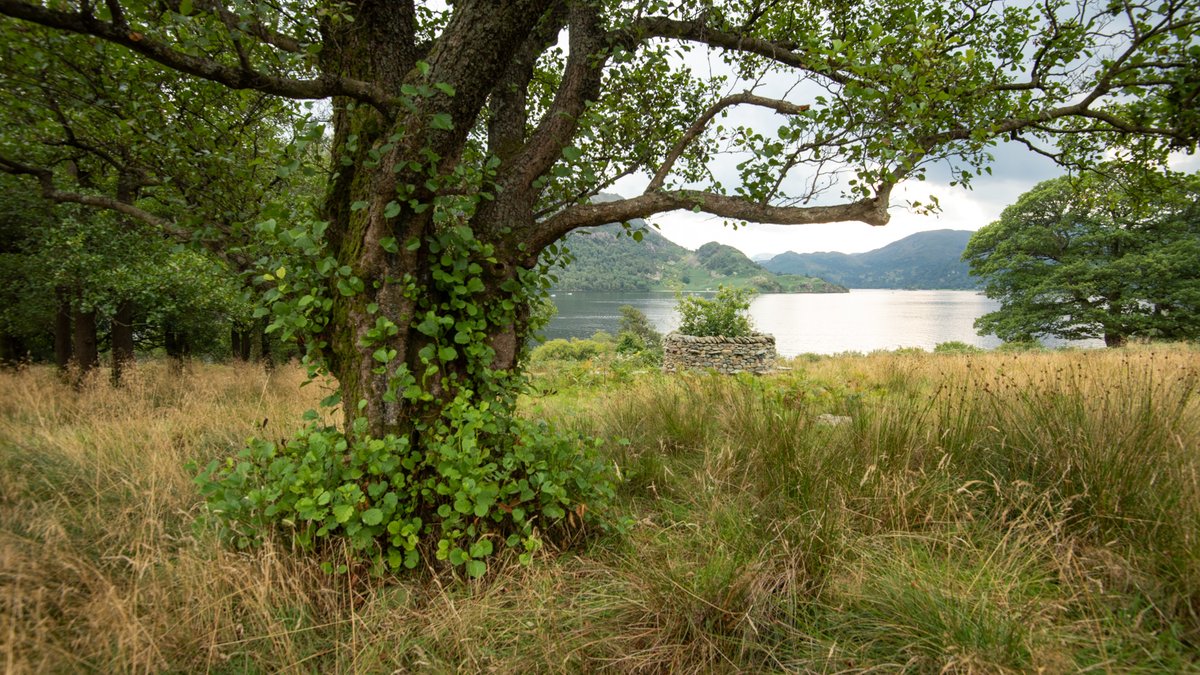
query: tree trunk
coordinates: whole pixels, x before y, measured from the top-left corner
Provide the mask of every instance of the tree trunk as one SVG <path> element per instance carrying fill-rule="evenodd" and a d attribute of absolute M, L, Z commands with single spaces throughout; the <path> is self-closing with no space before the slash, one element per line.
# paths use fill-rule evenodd
<path fill-rule="evenodd" d="M 188 353 L 188 346 L 186 336 L 172 325 L 164 326 L 164 346 L 168 360 L 169 368 L 171 372 L 176 373 L 182 372 L 185 359 Z"/>
<path fill-rule="evenodd" d="M 123 300 L 118 304 L 116 312 L 112 318 L 110 327 L 112 367 L 111 374 L 113 386 L 119 386 L 124 372 L 134 361 L 134 340 L 133 329 L 134 307 L 132 301 Z"/>
<path fill-rule="evenodd" d="M 69 367 L 72 356 L 72 342 L 71 305 L 68 293 L 65 289 L 59 287 L 56 291 L 56 308 L 54 332 L 55 363 L 60 374 L 65 375 Z"/>
<path fill-rule="evenodd" d="M 1120 347 L 1126 345 L 1127 337 L 1122 333 L 1105 331 L 1104 340 L 1106 347 Z"/>
<path fill-rule="evenodd" d="M 505 202 L 473 215 L 473 207 L 438 206 L 439 180 L 452 181 L 475 119 L 553 1 L 527 0 L 504 3 L 463 0 L 434 51 L 424 56 L 411 43 L 411 17 L 399 8 L 403 3 L 365 2 L 357 6 L 354 27 L 329 27 L 321 62 L 330 72 L 371 82 L 411 103 L 388 113 L 335 98 L 332 164 L 336 169 L 322 208 L 329 245 L 343 271 L 329 280 L 333 319 L 317 339 L 324 342 L 326 363 L 341 385 L 347 420 L 365 417 L 370 436 L 394 433 L 418 440 L 420 428 L 434 423 L 452 400 L 472 405 L 509 396 L 503 387 L 514 370 L 528 315 L 526 290 L 517 281 L 521 264 L 531 265 L 530 255 L 518 251 L 513 229 L 532 220 L 533 196 L 526 190 L 496 190 L 492 198 Z M 403 93 L 402 86 L 425 82 L 448 86 L 417 98 Z M 416 76 L 418 56 L 429 63 L 428 77 Z M 430 125 L 433 116 L 445 118 L 445 124 Z"/>
<path fill-rule="evenodd" d="M 259 359 L 265 370 L 269 372 L 273 370 L 274 364 L 271 347 L 270 335 L 265 331 L 270 322 L 265 317 L 261 324 L 258 332 L 260 340 L 260 352 Z M 246 347 L 248 355 L 249 347 Z"/>
<path fill-rule="evenodd" d="M 27 360 L 27 350 L 23 339 L 17 336 L 6 334 L 0 335 L 0 368 L 18 368 Z"/>
<path fill-rule="evenodd" d="M 234 359 L 239 361 L 246 362 L 250 360 L 253 344 L 253 333 L 252 328 L 241 322 L 236 321 L 232 323 L 231 332 L 231 353 Z"/>
<path fill-rule="evenodd" d="M 96 309 L 85 311 L 77 309 L 72 312 L 74 364 L 77 369 L 75 383 L 77 387 L 82 386 L 88 374 L 98 367 L 99 361 L 97 338 Z"/>

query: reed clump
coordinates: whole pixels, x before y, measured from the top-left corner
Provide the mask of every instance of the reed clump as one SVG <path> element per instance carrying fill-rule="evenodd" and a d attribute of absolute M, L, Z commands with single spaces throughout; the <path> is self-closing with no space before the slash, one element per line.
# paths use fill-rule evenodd
<path fill-rule="evenodd" d="M 389 580 L 327 575 L 280 539 L 248 552 L 224 548 L 198 518 L 203 505 L 186 466 L 233 454 L 248 436 L 283 437 L 325 393 L 320 384 L 300 389 L 301 372 L 283 367 L 269 375 L 253 367 L 197 366 L 180 378 L 154 363 L 142 365 L 123 390 L 98 382 L 76 393 L 43 368 L 0 374 L 0 654 L 8 672 L 88 671 L 371 672 L 400 670 L 693 672 L 902 670 L 926 672 L 1196 671 L 1200 661 L 1200 351 L 1185 345 L 1089 352 L 882 354 L 797 360 L 770 376 L 665 375 L 602 363 L 560 368 L 534 384 L 525 409 L 610 440 L 608 451 L 623 477 L 619 495 L 633 525 L 570 553 L 545 552 L 533 565 L 501 564 L 485 579 L 467 583 L 436 569 Z"/>

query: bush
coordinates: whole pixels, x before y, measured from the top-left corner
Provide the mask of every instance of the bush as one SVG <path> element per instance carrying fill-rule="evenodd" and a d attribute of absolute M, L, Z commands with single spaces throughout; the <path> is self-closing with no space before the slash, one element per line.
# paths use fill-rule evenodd
<path fill-rule="evenodd" d="M 547 535 L 560 536 L 578 529 L 586 516 L 605 512 L 615 493 L 612 469 L 598 454 L 601 441 L 559 431 L 545 424 L 496 414 L 487 406 L 477 411 L 465 396 L 449 405 L 447 415 L 426 430 L 425 447 L 412 446 L 407 436 L 369 437 L 364 419 L 356 419 L 352 433 L 318 423 L 315 411 L 307 415 L 313 422 L 291 440 L 278 444 L 256 439 L 235 458 L 212 461 L 196 480 L 225 538 L 241 548 L 253 547 L 272 533 L 286 533 L 300 549 L 318 553 L 326 571 L 348 572 L 348 561 L 378 574 L 432 564 L 430 557 L 462 567 L 470 578 L 484 575 L 488 559 L 502 547 L 517 551 L 520 562 L 528 563 Z M 331 542 L 340 537 L 349 545 L 344 550 Z"/>
<path fill-rule="evenodd" d="M 933 353 L 968 354 L 981 353 L 985 350 L 961 341 L 949 341 L 936 344 Z"/>
<path fill-rule="evenodd" d="M 1016 353 L 1035 351 L 1043 351 L 1046 349 L 1035 339 L 1031 339 L 1014 340 L 1005 342 L 995 349 L 999 352 L 1018 352 Z"/>
<path fill-rule="evenodd" d="M 740 337 L 752 335 L 751 321 L 745 314 L 750 305 L 750 300 L 754 293 L 751 289 L 745 288 L 738 289 L 721 286 L 712 300 L 696 296 L 680 297 L 676 308 L 682 318 L 678 333 L 694 336 L 711 336 Z"/>
<path fill-rule="evenodd" d="M 553 339 L 534 349 L 529 356 L 532 362 L 555 361 L 584 361 L 596 358 L 613 350 L 613 344 L 611 337 L 606 341 L 591 339 L 581 340 L 573 337 L 569 340 L 561 339 Z"/>

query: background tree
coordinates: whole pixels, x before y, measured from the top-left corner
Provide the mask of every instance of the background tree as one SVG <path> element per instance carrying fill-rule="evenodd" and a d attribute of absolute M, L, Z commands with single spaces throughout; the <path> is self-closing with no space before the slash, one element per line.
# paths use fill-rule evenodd
<path fill-rule="evenodd" d="M 346 483 L 337 503 L 289 502 L 319 534 L 345 533 L 365 549 L 386 532 L 407 564 L 412 543 L 400 533 L 438 528 L 441 553 L 460 563 L 491 547 L 481 530 L 532 527 L 512 504 L 539 503 L 542 517 L 554 520 L 577 494 L 517 489 L 534 462 L 514 439 L 526 430 L 512 412 L 531 304 L 549 283 L 539 254 L 572 230 L 687 208 L 741 221 L 799 224 L 853 220 L 886 224 L 892 190 L 903 179 L 920 179 L 933 164 L 948 163 L 961 183 L 983 170 L 998 139 L 1012 139 L 1072 163 L 1092 160 L 1098 149 L 1128 140 L 1140 156 L 1160 159 L 1170 147 L 1194 147 L 1200 116 L 1193 103 L 1200 86 L 1193 52 L 1198 20 L 1193 0 L 1015 7 L 985 0 L 888 0 L 880 3 L 531 0 L 464 0 L 442 10 L 406 1 L 227 3 L 211 0 L 168 0 L 160 4 L 0 0 L 18 32 L 35 25 L 119 46 L 167 69 L 247 93 L 290 99 L 331 99 L 333 112 L 328 185 L 316 219 L 270 218 L 296 250 L 269 255 L 264 275 L 275 331 L 303 338 L 312 364 L 335 375 L 343 393 L 349 437 L 295 457 L 321 456 L 371 437 L 406 460 L 387 480 L 408 486 L 359 503 Z M 70 198 L 54 187 L 70 170 L 21 159 L 23 145 L 7 142 L 0 151 L 0 167 L 37 178 L 49 198 Z M 187 226 L 146 199 L 107 205 L 165 227 Z M 596 204 L 589 198 L 628 174 L 646 178 L 642 194 Z M 715 121 L 734 106 L 755 109 L 755 127 Z M 736 163 L 737 178 L 717 177 L 719 167 Z M 688 59 L 708 57 L 715 67 L 691 67 Z M 341 465 L 330 460 L 328 480 L 340 475 Z M 585 491 L 587 479 L 567 481 Z"/>
<path fill-rule="evenodd" d="M 176 357 L 190 348 L 209 354 L 221 351 L 213 340 L 214 330 L 231 339 L 230 325 L 237 329 L 239 354 L 250 341 L 250 311 L 243 293 L 232 293 L 227 284 L 249 268 L 255 256 L 249 223 L 259 217 L 264 198 L 297 187 L 297 179 L 284 180 L 277 166 L 283 155 L 296 111 L 290 103 L 258 93 L 235 92 L 218 84 L 186 77 L 132 56 L 127 50 L 99 39 L 81 39 L 33 25 L 1 22 L 0 85 L 6 93 L 0 148 L 0 169 L 37 180 L 19 187 L 10 181 L 3 186 L 18 202 L 32 189 L 52 201 L 75 206 L 30 215 L 21 224 L 22 299 L 4 311 L 15 317 L 54 296 L 68 320 L 57 321 L 57 331 L 70 330 L 77 344 L 70 352 L 83 372 L 96 365 L 99 351 L 110 351 L 115 381 L 136 348 L 164 347 Z M 201 263 L 194 255 L 172 248 L 182 242 L 225 261 Z M 28 334 L 50 322 L 30 320 L 18 331 Z M 210 303 L 220 296 L 232 303 L 216 313 Z M 169 278 L 199 271 L 207 273 L 199 278 Z M 204 322 L 216 320 L 233 322 L 222 327 Z M 292 200 L 316 194 L 309 188 Z M 67 354 L 65 347 L 58 349 L 60 362 Z"/>
<path fill-rule="evenodd" d="M 993 333 L 1007 341 L 1029 341 L 1039 335 L 1071 340 L 1102 338 L 1107 346 L 1119 346 L 1131 337 L 1182 340 L 1200 338 L 1200 175 L 1145 173 L 1114 164 L 1100 173 L 1088 173 L 1078 178 L 1065 177 L 1041 183 L 1005 210 L 999 220 L 979 230 L 971 239 L 962 257 L 969 262 L 972 274 L 983 278 L 985 295 L 1000 301 L 1002 307 L 979 318 L 975 324 L 981 333 Z"/>

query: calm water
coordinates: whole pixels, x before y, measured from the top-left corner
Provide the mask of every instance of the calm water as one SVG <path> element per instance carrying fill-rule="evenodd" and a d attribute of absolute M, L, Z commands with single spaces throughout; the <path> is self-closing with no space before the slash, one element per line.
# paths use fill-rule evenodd
<path fill-rule="evenodd" d="M 786 357 L 804 353 L 830 354 L 848 351 L 870 352 L 874 350 L 919 347 L 928 350 L 943 342 L 959 341 L 985 348 L 997 347 L 1001 342 L 993 336 L 981 337 L 974 332 L 973 323 L 977 317 L 996 308 L 998 304 L 973 291 L 917 291 L 858 289 L 846 294 L 764 294 L 753 299 L 750 313 L 756 330 L 775 335 L 778 353 Z M 600 329 L 615 334 L 619 320 L 619 307 L 628 304 L 642 311 L 657 329 L 665 333 L 677 327 L 678 318 L 674 311 L 676 300 L 672 293 L 577 293 L 558 293 L 553 299 L 560 312 L 544 332 L 548 338 L 588 337 Z"/>

